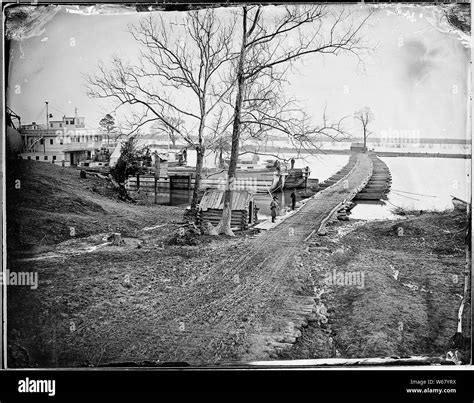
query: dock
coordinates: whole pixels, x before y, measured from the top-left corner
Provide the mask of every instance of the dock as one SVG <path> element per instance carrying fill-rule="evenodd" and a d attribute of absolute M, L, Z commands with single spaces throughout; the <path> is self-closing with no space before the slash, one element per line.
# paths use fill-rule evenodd
<path fill-rule="evenodd" d="M 346 165 L 319 185 L 318 192 L 307 200 L 296 210 L 281 216 L 277 216 L 275 224 L 270 219 L 256 225 L 255 228 L 267 231 L 283 224 L 283 222 L 294 220 L 298 217 L 311 206 L 314 211 L 324 210 L 324 206 L 331 206 L 327 211 L 320 211 L 325 216 L 320 219 L 322 224 L 339 209 L 353 200 L 366 188 L 371 179 L 378 180 L 379 171 L 374 169 L 374 161 L 379 166 L 377 161 L 381 161 L 369 154 L 361 153 L 353 153 Z M 294 223 L 295 227 L 301 225 Z M 377 173 L 374 177 L 376 171 Z"/>
<path fill-rule="evenodd" d="M 349 205 L 351 201 L 377 201 L 386 199 L 391 186 L 391 174 L 389 169 L 385 163 L 379 159 L 377 155 L 373 153 L 366 153 L 363 158 L 360 154 L 352 154 L 347 164 L 333 175 L 321 183 L 318 190 L 318 197 L 314 196 L 310 199 L 319 199 L 327 197 L 328 193 L 326 190 L 332 189 L 337 186 L 342 186 L 344 190 L 350 191 L 351 187 L 349 181 L 354 173 L 358 168 L 362 160 L 367 159 L 370 165 L 370 175 L 364 178 L 356 189 L 349 192 L 342 191 L 340 194 L 346 195 L 341 202 L 336 204 L 333 212 L 327 218 L 336 212 L 345 205 Z M 293 211 L 285 215 L 276 217 L 276 223 L 272 223 L 270 219 L 256 225 L 255 228 L 267 231 L 279 225 L 285 220 L 291 216 Z M 297 213 L 303 206 L 302 206 L 293 213 Z"/>
<path fill-rule="evenodd" d="M 236 190 L 247 190 L 253 193 L 266 193 L 269 191 L 273 192 L 279 190 L 282 183 L 285 190 L 290 189 L 303 189 L 305 186 L 305 177 L 302 169 L 296 168 L 292 170 L 285 171 L 280 174 L 270 169 L 260 170 L 251 170 L 237 171 L 234 184 Z M 195 183 L 195 167 L 169 167 L 166 177 L 162 176 L 156 181 L 156 185 L 161 191 L 174 190 L 190 190 L 194 189 Z M 222 170 L 204 169 L 202 175 L 200 189 L 214 189 L 221 190 L 226 188 L 227 184 L 227 170 Z M 153 173 L 140 174 L 139 177 L 135 175 L 128 177 L 125 185 L 127 190 L 134 191 L 141 189 L 142 192 L 153 196 L 155 187 L 155 177 Z M 317 180 L 311 179 L 311 186 L 317 186 Z"/>

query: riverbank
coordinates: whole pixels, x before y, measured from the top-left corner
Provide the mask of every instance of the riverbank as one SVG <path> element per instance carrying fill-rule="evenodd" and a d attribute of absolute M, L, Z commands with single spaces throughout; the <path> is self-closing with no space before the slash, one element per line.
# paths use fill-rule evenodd
<path fill-rule="evenodd" d="M 274 358 L 282 359 L 345 358 L 369 357 L 445 356 L 457 328 L 457 314 L 463 293 L 465 256 L 464 241 L 466 222 L 466 212 L 449 211 L 411 215 L 395 220 L 370 222 L 358 220 L 332 223 L 327 237 L 314 237 L 308 240 L 308 247 L 300 256 L 303 265 L 311 268 L 314 292 L 318 294 L 319 319 L 310 323 L 292 348 L 283 351 Z M 470 331 L 470 305 L 465 308 L 463 328 L 467 337 Z M 464 360 L 468 359 L 465 351 Z"/>
<path fill-rule="evenodd" d="M 465 215 L 455 212 L 422 214 L 395 221 L 334 223 L 326 237 L 308 236 L 332 208 L 326 203 L 345 189 L 341 186 L 318 196 L 307 206 L 272 230 L 258 234 L 248 231 L 233 238 L 195 235 L 190 243 L 171 242 L 182 225 L 182 209 L 168 206 L 145 207 L 123 203 L 105 195 L 106 189 L 92 189 L 95 179 L 77 180 L 78 171 L 38 163 L 20 177 L 23 191 L 13 195 L 15 204 L 9 206 L 9 222 L 27 225 L 28 216 L 36 220 L 30 233 L 20 232 L 20 241 L 26 239 L 31 248 L 9 249 L 9 271 L 37 273 L 38 287 L 12 286 L 8 289 L 9 367 L 70 367 L 112 365 L 127 363 L 211 365 L 223 365 L 272 358 L 287 359 L 325 357 L 384 356 L 392 354 L 438 354 L 455 331 L 455 321 L 463 280 Z M 71 237 L 69 232 L 55 234 L 58 228 L 68 228 L 72 219 L 87 226 L 87 231 L 76 231 L 77 236 Z M 122 232 L 124 244 L 112 246 L 105 241 L 110 230 Z M 350 188 L 361 182 L 359 177 L 349 181 Z M 352 275 L 339 281 L 341 270 Z M 404 236 L 398 236 L 401 225 Z"/>

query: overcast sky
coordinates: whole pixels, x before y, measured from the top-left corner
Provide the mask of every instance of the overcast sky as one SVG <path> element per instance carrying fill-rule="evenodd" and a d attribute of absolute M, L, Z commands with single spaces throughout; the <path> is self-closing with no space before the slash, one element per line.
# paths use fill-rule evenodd
<path fill-rule="evenodd" d="M 355 57 L 343 54 L 336 56 L 313 56 L 308 58 L 289 75 L 288 94 L 298 98 L 317 123 L 325 104 L 329 118 L 336 119 L 348 115 L 365 106 L 370 106 L 376 116 L 371 129 L 379 136 L 382 130 L 418 130 L 422 137 L 466 138 L 466 123 L 467 71 L 470 54 L 454 33 L 442 33 L 430 23 L 433 7 L 401 7 L 401 14 L 397 14 L 395 7 L 387 7 L 376 11 L 363 32 L 365 38 L 374 48 L 372 55 L 364 56 L 364 66 L 359 65 Z M 64 5 L 45 25 L 39 35 L 13 42 L 8 92 L 8 104 L 22 119 L 22 124 L 34 121 L 44 124 L 45 116 L 41 113 L 45 101 L 49 101 L 54 118 L 60 119 L 63 114 L 73 114 L 76 106 L 90 128 L 96 128 L 101 117 L 113 108 L 105 101 L 91 99 L 86 96 L 82 74 L 95 72 L 99 60 L 107 61 L 115 52 L 124 55 L 132 62 L 137 50 L 136 44 L 128 32 L 127 25 L 138 21 L 144 14 L 106 15 L 84 15 L 66 12 Z M 353 8 L 355 18 L 363 18 L 368 9 L 359 7 Z M 164 13 L 167 20 L 182 19 L 182 13 Z M 21 92 L 16 94 L 17 85 L 21 85 Z M 229 9 L 218 12 L 228 13 Z"/>

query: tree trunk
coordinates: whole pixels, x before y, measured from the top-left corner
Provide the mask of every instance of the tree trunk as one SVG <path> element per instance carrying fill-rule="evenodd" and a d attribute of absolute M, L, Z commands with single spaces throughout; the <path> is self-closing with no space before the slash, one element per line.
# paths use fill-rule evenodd
<path fill-rule="evenodd" d="M 234 110 L 234 116 L 232 136 L 232 141 L 231 154 L 228 172 L 228 182 L 225 191 L 223 213 L 222 218 L 217 227 L 218 234 L 222 233 L 230 236 L 234 236 L 231 226 L 232 202 L 232 192 L 234 185 L 239 149 L 241 112 L 245 87 L 244 62 L 246 55 L 246 37 L 247 33 L 246 26 L 247 11 L 244 6 L 243 25 L 243 35 L 237 70 L 237 84 L 238 84 Z"/>
<path fill-rule="evenodd" d="M 220 150 L 219 157 L 219 168 L 223 168 L 224 166 L 223 151 L 222 147 Z"/>
<path fill-rule="evenodd" d="M 364 134 L 363 138 L 364 152 L 366 152 L 367 151 L 366 146 L 366 141 L 367 137 L 366 134 L 366 130 L 364 126 Z"/>
<path fill-rule="evenodd" d="M 206 84 L 201 92 L 204 94 L 199 100 L 200 106 L 200 122 L 198 132 L 198 143 L 196 146 L 196 151 L 197 155 L 196 159 L 195 182 L 193 191 L 193 195 L 191 205 L 191 214 L 195 217 L 197 217 L 197 210 L 198 198 L 201 185 L 201 178 L 204 160 L 205 148 L 203 144 L 203 137 L 205 128 L 206 118 Z"/>
<path fill-rule="evenodd" d="M 204 148 L 198 145 L 196 148 L 197 157 L 196 161 L 195 182 L 194 186 L 192 199 L 191 204 L 191 210 L 192 214 L 196 214 L 197 212 L 196 210 L 198 202 L 199 190 L 201 185 L 201 181 L 202 171 L 204 159 Z"/>

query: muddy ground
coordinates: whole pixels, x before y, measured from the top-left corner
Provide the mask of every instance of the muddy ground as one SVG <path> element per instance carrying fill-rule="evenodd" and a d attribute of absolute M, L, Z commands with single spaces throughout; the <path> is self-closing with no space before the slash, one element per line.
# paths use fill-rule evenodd
<path fill-rule="evenodd" d="M 79 179 L 79 170 L 29 161 L 18 161 L 10 170 L 7 205 L 9 253 L 8 269 L 13 272 L 38 272 L 39 285 L 36 289 L 26 286 L 8 288 L 8 309 L 9 365 L 13 367 L 34 366 L 95 366 L 110 362 L 121 362 L 133 360 L 155 360 L 177 362 L 189 357 L 185 339 L 205 337 L 209 331 L 205 323 L 191 328 L 180 325 L 188 313 L 180 309 L 198 280 L 224 259 L 233 260 L 232 252 L 236 247 L 245 248 L 243 241 L 249 234 L 240 234 L 235 238 L 201 236 L 190 239 L 192 246 L 178 245 L 174 241 L 177 231 L 187 221 L 183 219 L 183 209 L 170 206 L 143 206 L 119 201 L 108 182 L 91 176 L 86 179 Z M 197 294 L 210 301 L 224 290 L 211 282 L 199 288 Z M 122 246 L 103 245 L 111 232 L 120 232 L 125 240 Z M 214 349 L 210 345 L 206 360 L 213 359 Z M 20 188 L 14 187 L 19 178 Z M 75 229 L 73 236 L 70 231 L 71 226 Z"/>
<path fill-rule="evenodd" d="M 457 329 L 457 314 L 463 293 L 464 281 L 465 249 L 463 245 L 465 233 L 466 212 L 452 212 L 415 214 L 393 221 L 352 221 L 348 223 L 335 222 L 330 226 L 331 232 L 327 237 L 316 237 L 311 240 L 306 252 L 299 254 L 303 264 L 312 268 L 312 275 L 318 289 L 323 290 L 320 302 L 326 318 L 310 323 L 293 347 L 279 355 L 279 359 L 294 359 L 340 357 L 351 358 L 425 355 L 423 356 L 444 356 Z M 464 336 L 470 336 L 470 308 L 468 304 L 464 317 Z M 403 228 L 403 236 L 399 236 L 399 228 Z M 469 356 L 469 351 L 465 351 L 465 361 Z"/>
<path fill-rule="evenodd" d="M 312 236 L 297 252 L 284 284 L 274 296 L 256 295 L 251 307 L 230 299 L 236 290 L 265 290 L 264 284 L 251 284 L 253 273 L 250 266 L 235 276 L 233 271 L 259 241 L 250 231 L 234 238 L 203 236 L 194 237 L 191 245 L 177 245 L 172 241 L 183 222 L 182 209 L 166 206 L 139 206 L 117 201 L 114 192 L 103 181 L 89 178 L 81 180 L 77 170 L 32 162 L 19 162 L 9 182 L 8 213 L 10 270 L 38 272 L 39 284 L 36 290 L 26 286 L 8 287 L 8 317 L 9 367 L 62 367 L 97 366 L 113 363 L 155 361 L 202 365 L 240 362 L 254 350 L 249 341 L 263 314 L 285 310 L 284 298 L 297 294 L 317 300 L 315 319 L 302 329 L 301 336 L 291 347 L 273 354 L 273 358 L 363 357 L 418 354 L 443 355 L 456 329 L 456 317 L 463 288 L 465 214 L 453 212 L 406 217 L 398 221 L 333 223 L 327 237 Z M 123 246 L 113 246 L 105 243 L 109 232 L 121 232 L 125 240 Z M 338 284 L 338 272 L 353 273 L 352 282 L 344 280 Z M 327 273 L 336 274 L 336 284 L 328 284 Z M 14 189 L 14 177 L 21 178 L 21 189 Z M 71 221 L 76 229 L 75 236 L 70 235 Z M 398 235 L 400 225 L 404 230 L 403 236 Z"/>

